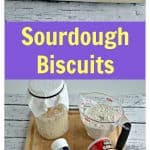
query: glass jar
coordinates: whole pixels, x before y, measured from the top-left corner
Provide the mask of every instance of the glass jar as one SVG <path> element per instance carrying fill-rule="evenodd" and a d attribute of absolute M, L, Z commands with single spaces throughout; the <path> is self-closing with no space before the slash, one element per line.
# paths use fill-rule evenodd
<path fill-rule="evenodd" d="M 34 114 L 37 128 L 38 131 L 41 136 L 47 139 L 55 139 L 62 136 L 63 135 L 67 132 L 68 128 L 68 118 L 69 100 L 68 96 L 67 85 L 61 80 L 33 80 L 29 82 L 28 94 L 29 104 L 30 109 L 33 113 Z"/>

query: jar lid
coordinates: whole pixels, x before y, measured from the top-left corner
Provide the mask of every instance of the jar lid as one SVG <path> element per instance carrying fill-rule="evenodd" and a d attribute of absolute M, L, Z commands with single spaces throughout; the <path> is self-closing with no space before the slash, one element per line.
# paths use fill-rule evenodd
<path fill-rule="evenodd" d="M 68 143 L 67 143 L 66 139 L 62 138 L 56 140 L 52 143 L 51 148 L 53 150 L 59 150 L 65 147 L 69 147 Z"/>
<path fill-rule="evenodd" d="M 62 80 L 33 80 L 29 81 L 29 92 L 38 97 L 38 96 L 41 97 L 50 97 L 58 93 L 62 90 L 64 85 L 64 81 Z"/>

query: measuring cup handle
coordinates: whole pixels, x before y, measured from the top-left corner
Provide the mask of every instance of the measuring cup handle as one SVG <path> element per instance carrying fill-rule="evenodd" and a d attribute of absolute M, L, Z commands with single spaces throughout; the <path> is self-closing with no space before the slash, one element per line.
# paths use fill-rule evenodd
<path fill-rule="evenodd" d="M 119 122 L 119 126 L 121 126 L 121 128 L 124 123 L 129 122 L 128 118 L 124 115 L 123 115 L 120 120 Z"/>
<path fill-rule="evenodd" d="M 126 116 L 124 115 L 121 119 L 119 125 L 122 129 L 121 128 L 121 132 L 118 138 L 116 145 L 116 149 L 119 150 L 123 150 L 123 148 L 128 138 L 131 128 L 131 124 L 128 120 Z"/>
<path fill-rule="evenodd" d="M 125 124 L 124 122 L 121 132 L 117 141 L 116 148 L 118 150 L 123 150 L 124 147 L 128 138 L 131 128 L 131 123 L 130 122 L 126 122 Z"/>

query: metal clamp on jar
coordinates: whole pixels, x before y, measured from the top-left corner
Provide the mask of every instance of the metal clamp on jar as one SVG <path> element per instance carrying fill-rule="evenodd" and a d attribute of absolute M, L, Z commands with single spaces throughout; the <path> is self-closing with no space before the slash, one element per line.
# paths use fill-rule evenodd
<path fill-rule="evenodd" d="M 67 87 L 63 80 L 33 80 L 29 82 L 28 95 L 29 103 L 29 107 L 31 111 L 32 111 L 35 117 L 36 123 L 37 128 L 40 135 L 45 138 L 48 139 L 55 139 L 63 135 L 67 132 L 68 128 L 68 117 L 69 101 Z"/>

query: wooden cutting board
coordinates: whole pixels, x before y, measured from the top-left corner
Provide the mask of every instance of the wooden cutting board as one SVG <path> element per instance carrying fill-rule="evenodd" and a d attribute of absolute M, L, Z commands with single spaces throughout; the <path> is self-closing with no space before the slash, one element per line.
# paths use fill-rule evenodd
<path fill-rule="evenodd" d="M 92 141 L 93 143 L 93 140 L 88 136 L 84 127 L 80 119 L 80 115 L 78 110 L 70 110 L 69 113 L 69 128 L 68 132 L 62 137 L 66 138 L 71 148 L 71 150 L 87 150 L 87 148 Z M 35 122 L 34 116 L 31 113 L 30 123 L 29 121 L 29 126 L 26 139 L 24 150 L 51 150 L 50 147 L 53 140 L 47 140 L 41 137 L 38 133 Z M 118 136 L 119 135 L 121 130 L 120 128 L 116 128 L 111 134 L 110 137 L 114 145 L 117 140 Z"/>

